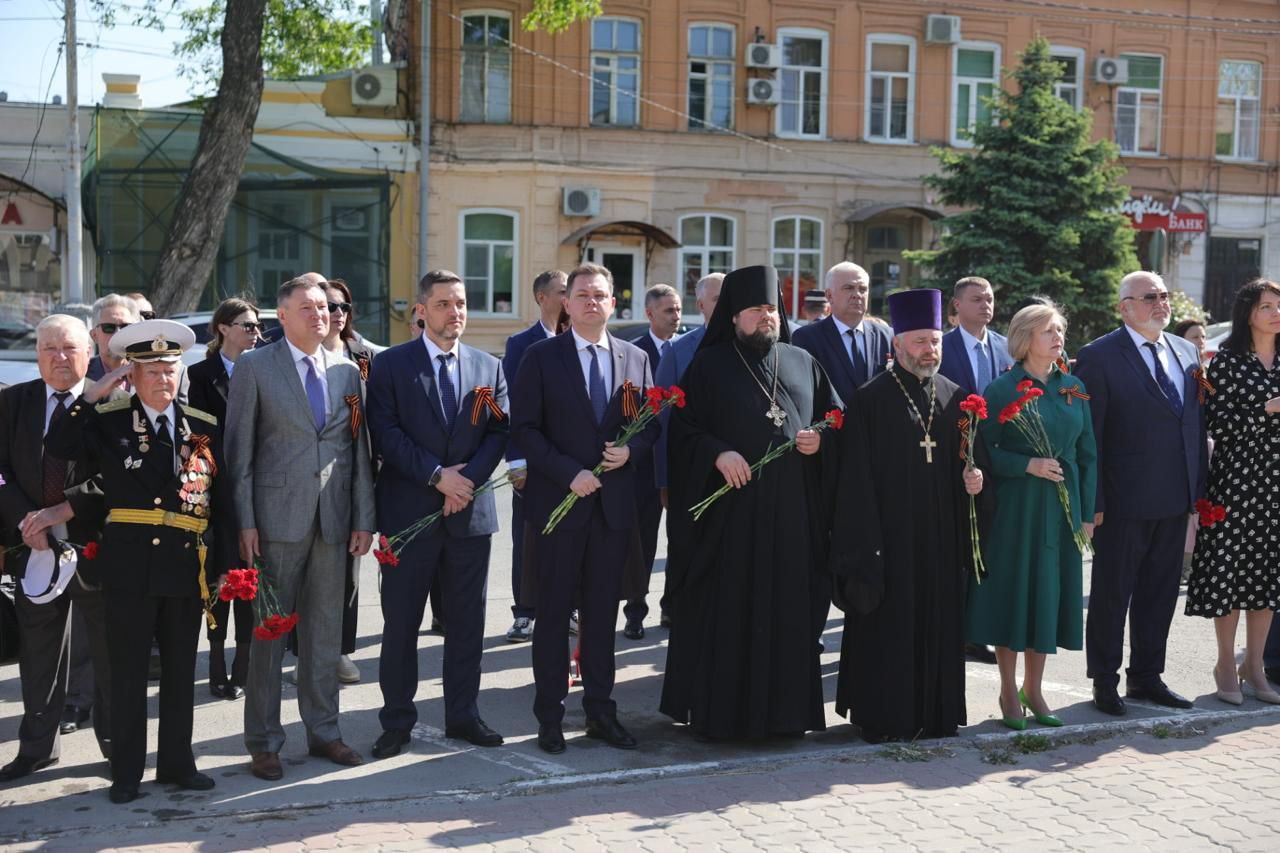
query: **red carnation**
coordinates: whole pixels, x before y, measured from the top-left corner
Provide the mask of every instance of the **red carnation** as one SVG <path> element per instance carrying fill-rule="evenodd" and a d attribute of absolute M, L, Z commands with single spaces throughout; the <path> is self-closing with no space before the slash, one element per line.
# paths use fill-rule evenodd
<path fill-rule="evenodd" d="M 1019 401 L 1014 401 L 1009 404 L 1003 409 L 998 417 L 999 424 L 1006 424 L 1018 417 L 1021 413 L 1021 405 Z"/>
<path fill-rule="evenodd" d="M 646 389 L 645 394 L 647 401 L 660 405 L 668 395 L 664 388 L 656 386 Z"/>
<path fill-rule="evenodd" d="M 668 395 L 671 399 L 671 404 L 678 408 L 684 408 L 686 404 L 686 396 L 684 391 L 679 386 L 674 385 L 670 386 Z"/>
<path fill-rule="evenodd" d="M 99 545 L 96 541 L 92 541 L 83 546 L 82 551 L 82 559 L 87 560 L 92 560 L 96 558 L 99 550 Z"/>
<path fill-rule="evenodd" d="M 1201 515 L 1204 515 L 1211 512 L 1213 505 L 1208 499 L 1200 499 L 1195 502 L 1194 508 L 1196 512 Z"/>
<path fill-rule="evenodd" d="M 1212 508 L 1212 518 L 1214 522 L 1224 521 L 1226 517 L 1226 511 L 1225 506 L 1217 505 Z"/>
<path fill-rule="evenodd" d="M 1024 393 L 1033 387 L 1033 382 L 1029 379 L 1025 379 L 1016 385 L 1016 390 L 1020 393 Z"/>
<path fill-rule="evenodd" d="M 986 419 L 988 415 L 987 404 L 985 398 L 977 394 L 969 394 L 960 404 L 960 409 L 965 412 L 972 414 L 975 420 L 982 420 Z"/>
<path fill-rule="evenodd" d="M 261 625 L 254 627 L 253 635 L 256 639 L 264 641 L 271 641 L 279 638 L 272 632 L 272 631 Z"/>
<path fill-rule="evenodd" d="M 827 422 L 832 429 L 838 430 L 842 429 L 844 422 L 844 412 L 839 409 L 832 409 L 826 413 L 825 417 Z"/>

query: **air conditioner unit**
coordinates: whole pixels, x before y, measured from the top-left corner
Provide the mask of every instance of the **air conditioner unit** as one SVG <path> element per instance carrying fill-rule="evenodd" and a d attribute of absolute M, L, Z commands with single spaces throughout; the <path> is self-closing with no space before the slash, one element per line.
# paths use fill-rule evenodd
<path fill-rule="evenodd" d="M 958 16 L 944 15 L 931 15 L 926 16 L 926 42 L 937 44 L 958 44 L 961 40 L 961 20 Z"/>
<path fill-rule="evenodd" d="M 773 69 L 779 67 L 779 49 L 777 45 L 766 43 L 752 43 L 747 46 L 745 64 L 747 68 Z"/>
<path fill-rule="evenodd" d="M 393 66 L 374 66 L 353 71 L 351 77 L 351 96 L 353 104 L 357 106 L 394 107 L 397 103 L 397 69 Z"/>
<path fill-rule="evenodd" d="M 1095 59 L 1094 68 L 1094 82 L 1110 85 L 1119 85 L 1127 83 L 1129 74 L 1127 59 L 1101 56 Z"/>
<path fill-rule="evenodd" d="M 765 77 L 761 77 L 748 80 L 746 97 L 748 105 L 777 105 L 780 101 L 780 87 L 776 74 Z"/>
<path fill-rule="evenodd" d="M 600 215 L 601 205 L 601 193 L 598 188 L 590 187 L 563 187 L 562 205 L 563 215 L 567 217 L 587 217 Z"/>

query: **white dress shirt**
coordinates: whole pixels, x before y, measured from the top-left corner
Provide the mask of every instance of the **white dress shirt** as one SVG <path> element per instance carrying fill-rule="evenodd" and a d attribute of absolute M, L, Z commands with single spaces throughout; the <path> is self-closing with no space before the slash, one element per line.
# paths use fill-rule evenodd
<path fill-rule="evenodd" d="M 58 404 L 54 396 L 58 391 L 46 383 L 45 387 L 46 393 L 46 406 L 44 424 L 44 432 L 47 433 L 54 410 L 54 406 Z M 76 400 L 83 392 L 86 383 L 83 379 L 67 390 L 69 394 L 63 408 L 69 408 L 69 404 Z"/>
<path fill-rule="evenodd" d="M 1156 344 L 1156 350 L 1162 366 L 1175 387 L 1181 400 L 1185 403 L 1186 398 L 1185 389 L 1184 367 L 1180 365 L 1172 351 L 1166 334 L 1162 333 Z M 1126 325 L 1126 329 L 1138 350 L 1154 382 L 1156 382 L 1155 375 L 1155 368 L 1151 350 L 1146 345 L 1149 341 L 1134 329 Z"/>
<path fill-rule="evenodd" d="M 453 387 L 455 402 L 460 412 L 463 397 L 459 382 L 460 376 L 460 370 L 456 344 L 453 350 L 445 351 L 435 344 L 424 332 L 421 337 L 427 350 L 432 368 L 432 377 L 438 382 L 440 363 L 437 358 L 442 355 L 453 355 L 454 357 L 447 360 L 446 372 Z M 441 402 L 441 412 L 447 416 L 443 409 L 444 403 L 443 395 L 438 392 Z M 458 412 L 452 413 L 456 416 Z"/>
<path fill-rule="evenodd" d="M 852 343 L 857 343 L 859 356 L 865 367 L 868 376 L 872 374 L 867 353 L 867 335 L 866 322 L 865 318 L 855 326 L 851 327 L 832 315 L 832 319 L 836 327 L 843 345 L 850 359 L 850 363 L 853 364 Z M 847 333 L 852 328 L 856 332 L 851 336 Z"/>
<path fill-rule="evenodd" d="M 546 338 L 550 338 L 555 337 L 555 332 L 539 320 L 539 324 L 544 332 Z"/>
<path fill-rule="evenodd" d="M 993 381 L 999 375 L 996 369 L 995 358 L 990 335 L 984 327 L 982 340 L 980 340 L 972 335 L 962 326 L 957 326 L 960 332 L 964 346 L 970 365 L 973 376 L 976 382 L 979 376 L 979 367 L 977 345 L 981 344 L 990 369 L 990 377 Z"/>
<path fill-rule="evenodd" d="M 314 353 L 308 354 L 300 350 L 285 338 L 286 343 L 289 348 L 305 394 L 307 380 L 308 368 L 305 358 L 309 355 L 314 362 L 316 374 L 319 378 L 324 397 L 324 403 L 326 412 L 330 411 L 330 399 L 324 359 L 322 353 L 322 347 L 318 346 Z"/>
<path fill-rule="evenodd" d="M 583 374 L 584 384 L 590 397 L 590 370 L 591 354 L 587 347 L 593 346 L 597 347 L 596 357 L 606 393 L 610 392 L 613 386 L 612 379 L 612 360 L 609 345 L 609 337 L 607 333 L 603 333 L 599 343 L 594 344 L 581 337 L 575 330 L 570 332 L 573 336 Z"/>
<path fill-rule="evenodd" d="M 232 378 L 235 363 L 220 352 L 219 355 L 224 366 L 228 379 Z M 305 369 L 303 373 L 304 388 L 305 390 Z"/>
<path fill-rule="evenodd" d="M 663 353 L 664 346 L 668 344 L 674 345 L 681 335 L 673 334 L 668 340 L 664 340 L 653 334 L 651 327 L 648 333 L 655 346 L 660 358 Z M 656 365 L 651 365 L 651 369 L 656 369 Z"/>

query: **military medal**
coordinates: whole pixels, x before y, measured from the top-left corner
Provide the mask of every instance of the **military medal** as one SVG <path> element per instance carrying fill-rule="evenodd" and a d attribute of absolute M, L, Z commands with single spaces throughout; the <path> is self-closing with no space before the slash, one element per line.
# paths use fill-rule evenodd
<path fill-rule="evenodd" d="M 143 423 L 139 412 L 133 410 L 133 430 L 139 437 L 139 444 L 138 448 L 141 453 L 147 453 L 150 448 L 147 428 Z"/>

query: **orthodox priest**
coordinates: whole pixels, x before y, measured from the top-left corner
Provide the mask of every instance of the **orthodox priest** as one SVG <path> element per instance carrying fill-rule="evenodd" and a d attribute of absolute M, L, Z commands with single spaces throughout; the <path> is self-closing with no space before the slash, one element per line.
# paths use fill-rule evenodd
<path fill-rule="evenodd" d="M 941 291 L 917 288 L 889 296 L 895 361 L 893 368 L 863 386 L 839 437 L 840 472 L 831 545 L 836 602 L 846 613 L 836 700 L 837 712 L 859 726 L 866 741 L 951 736 L 965 721 L 964 654 L 964 605 L 967 579 L 971 574 L 968 514 L 969 496 L 979 494 L 984 483 L 980 466 L 967 470 L 961 456 L 960 405 L 965 393 L 938 372 L 942 356 Z"/>
<path fill-rule="evenodd" d="M 752 266 L 729 273 L 698 350 L 682 381 L 688 405 L 674 410 L 670 425 L 668 472 L 670 512 L 685 514 L 670 550 L 685 556 L 671 591 L 672 622 L 661 710 L 705 739 L 758 739 L 774 735 L 795 736 L 825 728 L 817 639 L 831 596 L 826 560 L 829 501 L 823 501 L 823 470 L 834 468 L 834 434 L 808 429 L 840 404 L 823 370 L 808 353 L 791 345 L 774 267 Z M 726 484 L 733 488 L 695 522 L 688 509 Z M 770 450 L 794 439 L 796 448 L 754 473 L 749 467 Z"/>

